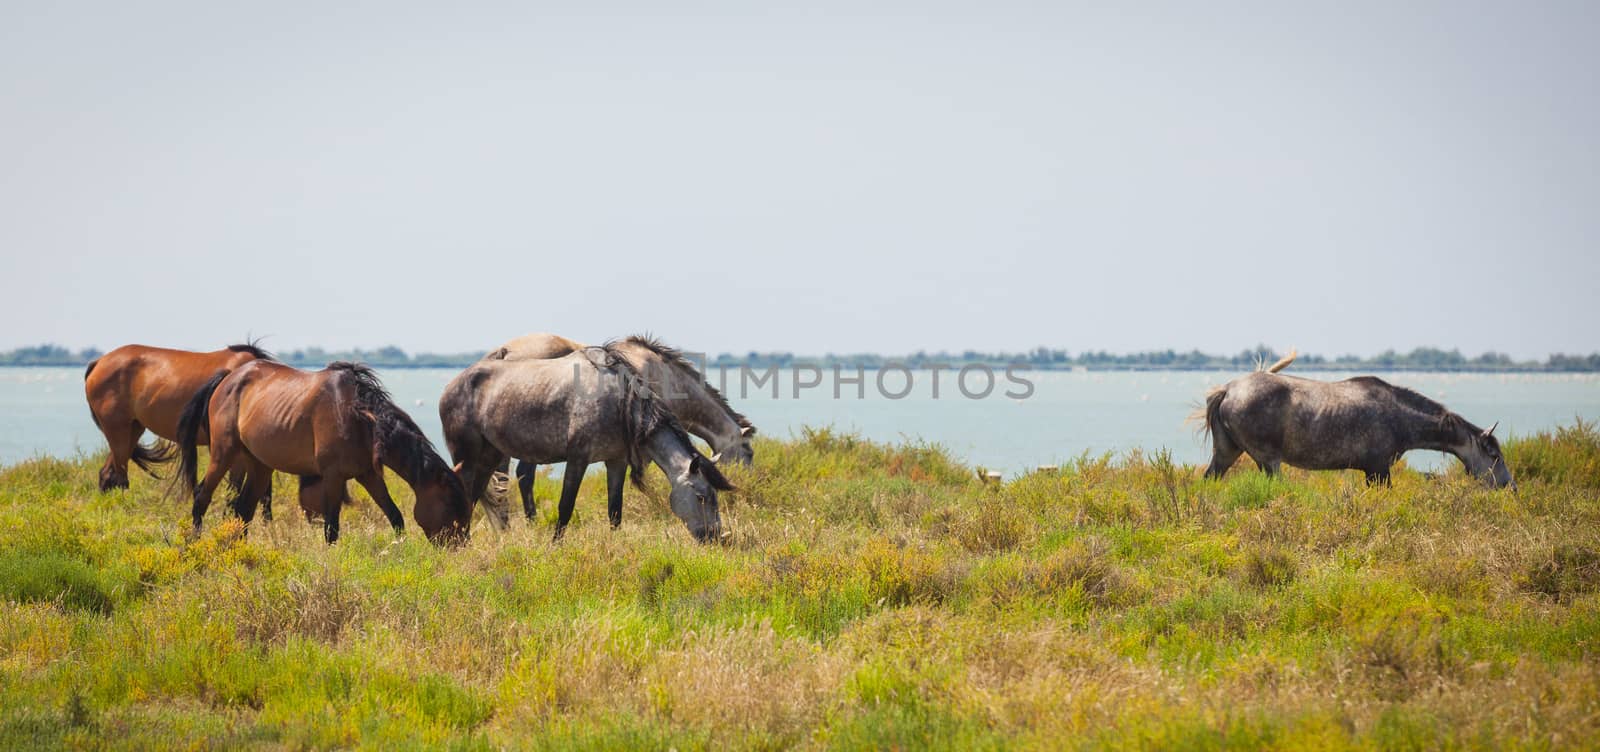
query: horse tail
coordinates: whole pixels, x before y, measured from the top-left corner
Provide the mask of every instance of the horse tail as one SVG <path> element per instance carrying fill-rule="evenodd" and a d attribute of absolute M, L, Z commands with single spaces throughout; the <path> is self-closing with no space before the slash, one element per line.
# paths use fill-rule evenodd
<path fill-rule="evenodd" d="M 1292 347 L 1290 353 L 1265 370 L 1268 373 L 1276 373 L 1288 367 L 1297 357 L 1297 350 Z"/>
<path fill-rule="evenodd" d="M 1221 419 L 1220 410 L 1221 404 L 1227 395 L 1226 386 L 1214 388 L 1207 394 L 1204 407 L 1199 413 L 1198 417 L 1203 421 L 1200 429 L 1215 446 L 1219 441 L 1231 443 L 1231 439 Z"/>
<path fill-rule="evenodd" d="M 498 531 L 509 528 L 511 475 L 506 471 L 509 465 L 509 459 L 505 466 L 493 472 L 485 488 L 484 496 L 481 502 L 487 518 Z"/>
<path fill-rule="evenodd" d="M 89 406 L 92 420 L 96 428 L 103 430 L 99 418 L 94 409 L 94 405 L 92 397 L 89 400 Z M 99 357 L 89 362 L 84 372 L 84 379 L 86 383 L 98 362 Z"/>
<path fill-rule="evenodd" d="M 179 447 L 175 443 L 159 439 L 149 445 L 136 443 L 131 459 L 137 466 L 154 477 L 161 478 L 154 470 L 151 465 L 168 463 L 178 456 Z"/>
<path fill-rule="evenodd" d="M 179 475 L 187 486 L 191 494 L 196 490 L 197 452 L 199 429 L 203 421 L 209 420 L 209 404 L 217 387 L 230 372 L 226 370 L 219 370 L 191 399 L 185 406 L 180 416 L 178 428 L 178 449 L 180 458 Z"/>

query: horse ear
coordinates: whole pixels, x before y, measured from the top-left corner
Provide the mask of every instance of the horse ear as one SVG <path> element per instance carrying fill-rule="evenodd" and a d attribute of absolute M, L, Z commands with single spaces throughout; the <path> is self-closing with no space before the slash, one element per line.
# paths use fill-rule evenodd
<path fill-rule="evenodd" d="M 1493 425 L 1484 431 L 1482 435 L 1486 438 L 1491 436 L 1496 429 L 1498 425 L 1498 420 Z"/>
<path fill-rule="evenodd" d="M 455 464 L 452 468 L 452 472 L 459 475 L 464 464 L 464 461 Z"/>
<path fill-rule="evenodd" d="M 757 429 L 753 426 L 743 426 L 740 431 L 741 437 L 745 437 L 747 438 L 755 435 Z"/>
<path fill-rule="evenodd" d="M 720 491 L 733 491 L 734 487 L 722 474 L 713 462 L 696 452 L 691 459 L 690 471 L 700 473 L 712 487 Z"/>

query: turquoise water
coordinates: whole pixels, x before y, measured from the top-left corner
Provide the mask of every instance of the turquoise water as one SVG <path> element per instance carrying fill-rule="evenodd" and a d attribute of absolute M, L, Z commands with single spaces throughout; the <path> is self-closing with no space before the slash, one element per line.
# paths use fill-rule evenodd
<path fill-rule="evenodd" d="M 1203 463 L 1210 453 L 1185 418 L 1207 389 L 1239 374 L 1220 372 L 1035 372 L 1024 374 L 1035 386 L 1028 399 L 1010 399 L 1002 393 L 1013 386 L 999 373 L 994 391 L 987 399 L 967 399 L 956 389 L 953 372 L 940 373 L 940 398 L 932 397 L 932 372 L 912 372 L 911 390 L 904 399 L 888 399 L 877 392 L 874 372 L 866 373 L 865 398 L 857 398 L 857 386 L 841 383 L 841 399 L 835 399 L 832 373 L 824 373 L 820 387 L 804 390 L 795 398 L 792 374 L 779 374 L 777 399 L 772 398 L 770 383 L 741 391 L 737 373 L 729 372 L 727 392 L 731 402 L 754 422 L 764 435 L 783 436 L 799 433 L 802 426 L 831 426 L 883 441 L 920 440 L 941 443 L 967 462 L 1011 473 L 1023 468 L 1066 461 L 1082 453 L 1167 448 L 1182 462 Z M 1382 375 L 1387 380 L 1417 389 L 1483 426 L 1500 420 L 1500 435 L 1525 433 L 1573 422 L 1574 418 L 1600 419 L 1600 374 L 1395 373 Z M 64 456 L 101 451 L 104 442 L 92 424 L 84 399 L 80 368 L 0 368 L 0 465 L 39 455 Z M 396 399 L 441 446 L 436 400 L 457 369 L 396 370 L 381 373 Z M 1415 452 L 1406 458 L 1415 467 L 1438 467 L 1445 458 L 1437 453 Z M 903 390 L 904 372 L 885 380 L 890 392 Z M 1329 373 L 1312 376 L 1330 380 L 1353 375 Z M 981 380 L 973 379 L 971 389 L 981 389 Z"/>

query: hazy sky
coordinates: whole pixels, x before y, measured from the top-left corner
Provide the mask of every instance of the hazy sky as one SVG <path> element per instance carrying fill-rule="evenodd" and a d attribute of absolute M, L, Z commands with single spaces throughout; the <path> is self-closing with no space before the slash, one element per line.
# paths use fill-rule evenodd
<path fill-rule="evenodd" d="M 1532 356 L 1600 348 L 1600 3 L 1187 3 L 1099 8 L 1063 3 L 389 3 L 10 3 L 0 9 L 0 348 L 51 341 L 74 347 L 141 342 L 208 349 L 255 333 L 273 348 L 399 345 L 412 350 L 484 350 L 516 334 L 544 329 L 591 341 L 645 329 L 697 351 L 906 352 L 918 349 L 1239 349 L 1259 343 L 1331 354 L 1431 345 Z"/>

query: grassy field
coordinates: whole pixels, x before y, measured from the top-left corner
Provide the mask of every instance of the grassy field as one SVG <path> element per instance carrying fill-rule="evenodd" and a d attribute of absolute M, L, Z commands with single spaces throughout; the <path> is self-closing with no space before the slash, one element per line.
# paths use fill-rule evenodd
<path fill-rule="evenodd" d="M 756 469 L 734 474 L 743 491 L 723 503 L 732 545 L 697 547 L 658 499 L 630 490 L 620 532 L 605 525 L 603 482 L 591 477 L 566 541 L 549 543 L 556 485 L 541 478 L 539 523 L 498 533 L 480 524 L 466 549 L 436 550 L 415 530 L 397 541 L 364 496 L 345 516 L 344 539 L 331 549 L 295 509 L 289 478 L 278 479 L 279 519 L 246 530 L 217 503 L 200 540 L 185 543 L 187 504 L 144 475 L 129 493 L 94 494 L 95 460 L 36 460 L 0 471 L 0 748 L 92 747 L 817 748 L 1596 748 L 1600 739 L 1600 433 L 1584 425 L 1506 445 L 1522 492 L 1491 492 L 1462 477 L 1398 472 L 1393 488 L 1366 488 L 1357 473 L 1296 473 L 1271 481 L 1243 464 L 1221 483 L 1157 454 L 1092 459 L 990 486 L 935 447 L 878 445 L 827 430 L 758 445 Z M 394 484 L 409 519 L 409 493 Z"/>

